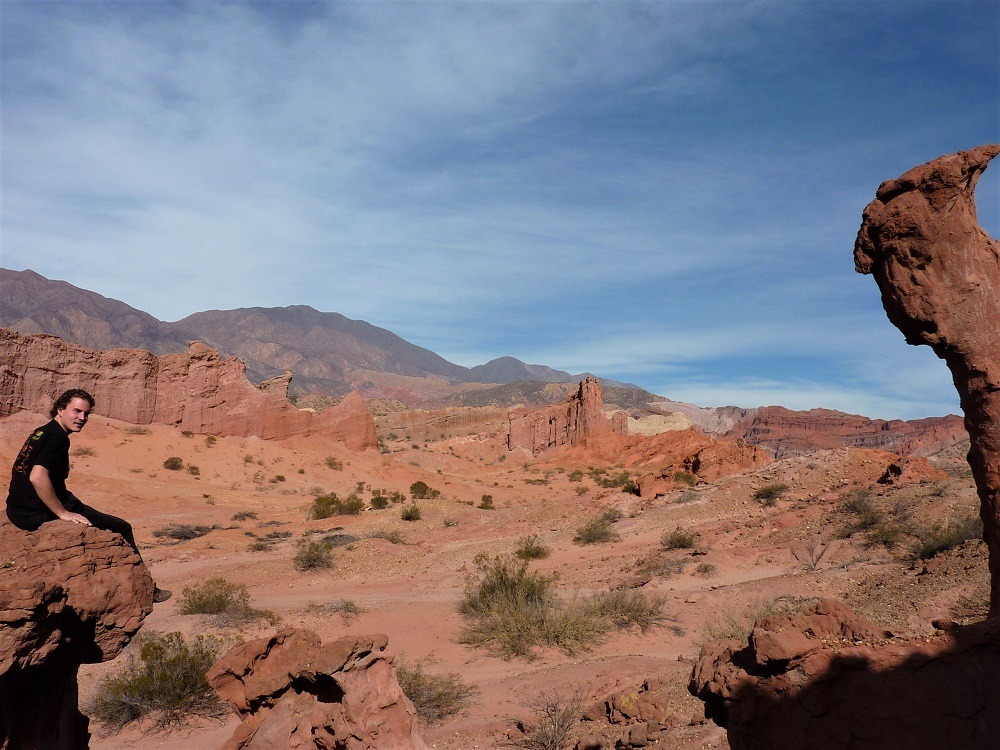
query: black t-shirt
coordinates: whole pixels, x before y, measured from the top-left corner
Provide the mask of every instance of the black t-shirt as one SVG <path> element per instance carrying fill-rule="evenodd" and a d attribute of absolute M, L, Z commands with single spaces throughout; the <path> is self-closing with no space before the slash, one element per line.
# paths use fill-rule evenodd
<path fill-rule="evenodd" d="M 47 469 L 57 497 L 65 504 L 70 496 L 65 484 L 69 471 L 69 453 L 70 441 L 68 435 L 56 421 L 53 420 L 34 430 L 24 444 L 13 465 L 10 487 L 7 499 L 8 507 L 26 510 L 35 510 L 46 507 L 37 494 L 29 479 L 32 468 L 39 464 Z"/>

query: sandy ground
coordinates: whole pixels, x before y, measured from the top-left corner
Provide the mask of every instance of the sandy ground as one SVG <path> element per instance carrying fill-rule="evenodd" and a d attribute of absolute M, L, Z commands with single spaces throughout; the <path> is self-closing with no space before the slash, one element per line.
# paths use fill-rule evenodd
<path fill-rule="evenodd" d="M 310 440 L 269 441 L 184 435 L 166 426 L 137 427 L 95 416 L 82 434 L 74 437 L 70 488 L 87 503 L 130 519 L 155 581 L 176 593 L 147 619 L 143 630 L 215 635 L 231 644 L 275 630 L 265 619 L 229 628 L 208 617 L 177 614 L 184 588 L 217 576 L 248 586 L 253 606 L 275 612 L 282 627 L 308 627 L 327 640 L 349 633 L 385 632 L 398 661 L 423 664 L 426 672 L 456 673 L 479 693 L 466 712 L 420 730 L 430 746 L 444 750 L 495 748 L 517 718 L 527 716 L 522 701 L 545 690 L 584 691 L 594 699 L 639 686 L 646 678 L 665 677 L 672 686 L 670 709 L 682 721 L 657 746 L 689 750 L 728 747 L 723 729 L 702 721 L 701 703 L 687 694 L 686 683 L 701 642 L 728 621 L 743 621 L 778 596 L 794 602 L 825 596 L 839 596 L 894 632 L 929 632 L 932 617 L 957 612 L 986 585 L 985 551 L 974 547 L 929 571 L 900 548 L 866 547 L 862 536 L 834 540 L 845 521 L 835 504 L 848 489 L 869 488 L 882 508 L 905 506 L 927 524 L 977 507 L 972 482 L 957 453 L 935 457 L 951 478 L 934 482 L 886 487 L 876 484 L 889 454 L 844 449 L 784 460 L 758 470 L 649 501 L 595 485 L 588 466 L 507 453 L 498 436 L 470 436 L 420 444 L 391 443 L 392 453 L 353 454 L 339 445 Z M 669 627 L 615 634 L 586 653 L 539 652 L 537 658 L 505 660 L 458 641 L 463 622 L 457 607 L 476 554 L 508 554 L 522 537 L 535 534 L 553 550 L 549 557 L 532 563 L 533 569 L 558 576 L 558 591 L 565 597 L 617 586 L 634 586 L 665 597 Z M 421 520 L 402 521 L 399 506 L 310 522 L 305 516 L 315 492 L 335 492 L 343 498 L 363 482 L 366 500 L 374 487 L 405 492 L 418 478 L 442 493 L 438 498 L 420 501 Z M 222 721 L 193 720 L 186 728 L 165 733 L 142 726 L 107 735 L 95 724 L 92 748 L 218 748 L 236 724 L 232 717 Z M 359 539 L 336 550 L 332 570 L 308 573 L 294 571 L 292 559 L 302 535 L 336 531 Z M 610 505 L 622 511 L 616 542 L 583 546 L 572 542 L 578 527 Z M 46 419 L 22 413 L 0 421 L 0 464 L 9 465 L 29 430 Z M 701 535 L 695 550 L 663 551 L 660 535 L 681 526 Z M 153 534 L 171 523 L 214 527 L 200 538 L 178 543 Z M 86 703 L 100 678 L 120 667 L 121 660 L 81 669 L 81 700 Z M 252 536 L 278 530 L 292 533 L 268 552 L 249 551 Z M 354 620 L 315 611 L 342 598 L 364 609 Z M 772 508 L 753 500 L 754 490 L 777 482 L 789 487 Z M 684 570 L 671 576 L 645 572 L 653 563 L 683 559 Z M 377 529 L 402 533 L 405 545 L 366 536 Z M 174 455 L 198 469 L 166 470 L 163 462 Z M 476 508 L 484 494 L 492 494 L 494 510 Z M 327 457 L 343 462 L 342 469 L 329 468 Z M 574 468 L 586 473 L 580 481 L 570 481 Z M 232 519 L 239 512 L 252 512 L 257 518 Z"/>

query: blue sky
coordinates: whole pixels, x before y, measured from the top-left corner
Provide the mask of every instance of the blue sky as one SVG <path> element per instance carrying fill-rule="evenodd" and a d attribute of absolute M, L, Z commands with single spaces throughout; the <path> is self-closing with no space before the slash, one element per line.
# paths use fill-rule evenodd
<path fill-rule="evenodd" d="M 369 2 L 4 2 L 2 12 L 2 266 L 69 281 L 171 321 L 205 309 L 303 304 L 365 320 L 469 367 L 502 356 L 629 381 L 668 397 L 705 405 L 828 407 L 871 416 L 910 418 L 959 411 L 947 369 L 928 349 L 909 347 L 885 317 L 873 279 L 853 273 L 852 247 L 862 211 L 880 182 L 941 154 L 1000 139 L 1000 9 L 995 2 L 844 1 L 678 2 Z M 986 172 L 977 197 L 982 225 L 1000 237 L 999 164 Z"/>

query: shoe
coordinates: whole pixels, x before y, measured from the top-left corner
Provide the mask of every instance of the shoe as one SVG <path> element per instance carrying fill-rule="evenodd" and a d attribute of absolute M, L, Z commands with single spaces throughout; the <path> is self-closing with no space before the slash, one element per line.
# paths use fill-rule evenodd
<path fill-rule="evenodd" d="M 154 604 L 161 603 L 166 601 L 171 598 L 172 592 L 168 590 L 162 589 L 154 585 L 154 590 L 152 600 Z"/>

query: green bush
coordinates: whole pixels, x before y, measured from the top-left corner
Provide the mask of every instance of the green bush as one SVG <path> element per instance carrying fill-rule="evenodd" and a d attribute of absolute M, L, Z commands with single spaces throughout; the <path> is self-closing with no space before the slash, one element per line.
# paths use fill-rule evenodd
<path fill-rule="evenodd" d="M 492 495 L 487 494 L 483 494 L 481 498 L 481 502 L 477 507 L 480 509 L 484 509 L 493 510 L 494 508 L 493 499 Z"/>
<path fill-rule="evenodd" d="M 602 516 L 599 516 L 579 527 L 573 541 L 582 545 L 617 541 L 620 537 L 616 531 L 611 527 L 613 522 Z"/>
<path fill-rule="evenodd" d="M 666 532 L 661 536 L 661 544 L 666 550 L 687 549 L 694 548 L 698 543 L 700 536 L 698 533 L 682 529 L 678 526 L 675 530 Z"/>
<path fill-rule="evenodd" d="M 304 572 L 333 567 L 332 546 L 324 541 L 304 541 L 299 543 L 297 552 L 293 559 L 293 566 L 297 571 Z"/>
<path fill-rule="evenodd" d="M 324 462 L 327 467 L 333 470 L 339 471 L 343 469 L 343 462 L 335 457 L 331 456 L 327 456 Z"/>
<path fill-rule="evenodd" d="M 220 647 L 218 640 L 199 636 L 189 645 L 178 631 L 164 635 L 143 634 L 138 641 L 138 655 L 131 654 L 122 668 L 98 681 L 94 697 L 87 707 L 87 713 L 112 730 L 119 730 L 129 724 L 148 717 L 160 728 L 183 725 L 193 715 L 208 717 L 220 717 L 228 713 L 227 707 L 218 697 L 206 681 L 205 674 L 217 659 Z"/>
<path fill-rule="evenodd" d="M 405 539 L 401 532 L 395 530 L 379 529 L 375 529 L 367 534 L 367 538 L 376 538 L 386 540 L 393 544 L 400 544 L 405 545 L 406 543 Z"/>
<path fill-rule="evenodd" d="M 468 622 L 460 635 L 463 642 L 484 647 L 506 658 L 516 656 L 531 657 L 537 645 L 556 647 L 571 654 L 588 648 L 613 628 L 639 627 L 642 631 L 662 622 L 663 599 L 651 599 L 639 591 L 606 592 L 564 603 L 554 593 L 554 579 L 528 570 L 527 561 L 506 557 L 489 558 L 482 554 L 474 559 L 479 574 L 469 578 L 459 609 Z"/>
<path fill-rule="evenodd" d="M 532 535 L 523 537 L 518 540 L 514 553 L 517 557 L 524 560 L 539 559 L 547 557 L 550 553 L 550 548 L 542 542 L 538 535 Z"/>
<path fill-rule="evenodd" d="M 410 494 L 413 499 L 431 499 L 440 496 L 440 492 L 437 490 L 430 487 L 423 481 L 417 481 L 410 485 Z"/>
<path fill-rule="evenodd" d="M 884 522 L 885 516 L 883 512 L 875 506 L 871 492 L 867 490 L 852 490 L 842 495 L 838 503 L 838 510 L 850 517 L 845 527 L 840 530 L 840 534 L 845 537 L 857 532 L 872 530 Z"/>
<path fill-rule="evenodd" d="M 326 495 L 322 495 L 315 498 L 307 513 L 307 518 L 311 520 L 319 520 L 339 515 L 359 515 L 365 508 L 365 503 L 354 493 L 342 500 L 334 492 Z"/>
<path fill-rule="evenodd" d="M 915 533 L 919 542 L 914 546 L 914 554 L 921 559 L 926 559 L 932 557 L 942 551 L 956 547 L 969 540 L 983 537 L 983 524 L 981 518 L 975 515 L 969 515 L 951 521 L 946 525 L 936 524 L 932 526 L 917 529 Z"/>
<path fill-rule="evenodd" d="M 400 514 L 400 518 L 405 521 L 415 521 L 420 520 L 422 513 L 420 507 L 414 503 L 411 504 L 402 508 Z"/>
<path fill-rule="evenodd" d="M 698 479 L 696 475 L 682 470 L 679 470 L 674 473 L 673 477 L 676 484 L 681 484 L 689 486 L 693 486 L 698 483 Z"/>
<path fill-rule="evenodd" d="M 370 502 L 371 508 L 374 510 L 381 510 L 387 508 L 390 502 L 388 498 L 379 489 L 373 492 Z"/>
<path fill-rule="evenodd" d="M 153 536 L 159 538 L 167 538 L 182 541 L 190 540 L 204 536 L 216 528 L 215 526 L 211 526 L 182 524 L 170 524 L 167 526 L 153 531 Z"/>
<path fill-rule="evenodd" d="M 584 476 L 584 472 L 579 469 L 575 469 L 569 473 L 567 477 L 569 482 L 580 482 Z"/>
<path fill-rule="evenodd" d="M 771 507 L 789 490 L 789 485 L 782 483 L 771 483 L 763 486 L 755 491 L 752 498 L 766 507 Z"/>
<path fill-rule="evenodd" d="M 426 674 L 420 661 L 412 666 L 401 662 L 397 668 L 397 677 L 400 687 L 413 704 L 420 719 L 429 724 L 434 724 L 465 710 L 478 693 L 476 688 L 465 683 L 459 674 L 454 672 L 441 675 Z"/>
<path fill-rule="evenodd" d="M 163 463 L 163 468 L 174 471 L 181 471 L 184 467 L 184 462 L 182 458 L 175 456 L 173 456 L 166 459 Z"/>
<path fill-rule="evenodd" d="M 184 587 L 178 610 L 181 615 L 206 614 L 220 614 L 235 610 L 241 610 L 249 608 L 250 597 L 246 586 L 233 583 L 221 577 L 207 579 L 204 583 Z"/>
<path fill-rule="evenodd" d="M 232 516 L 232 520 L 235 521 L 254 520 L 258 519 L 258 515 L 254 512 L 250 511 L 239 511 Z"/>

